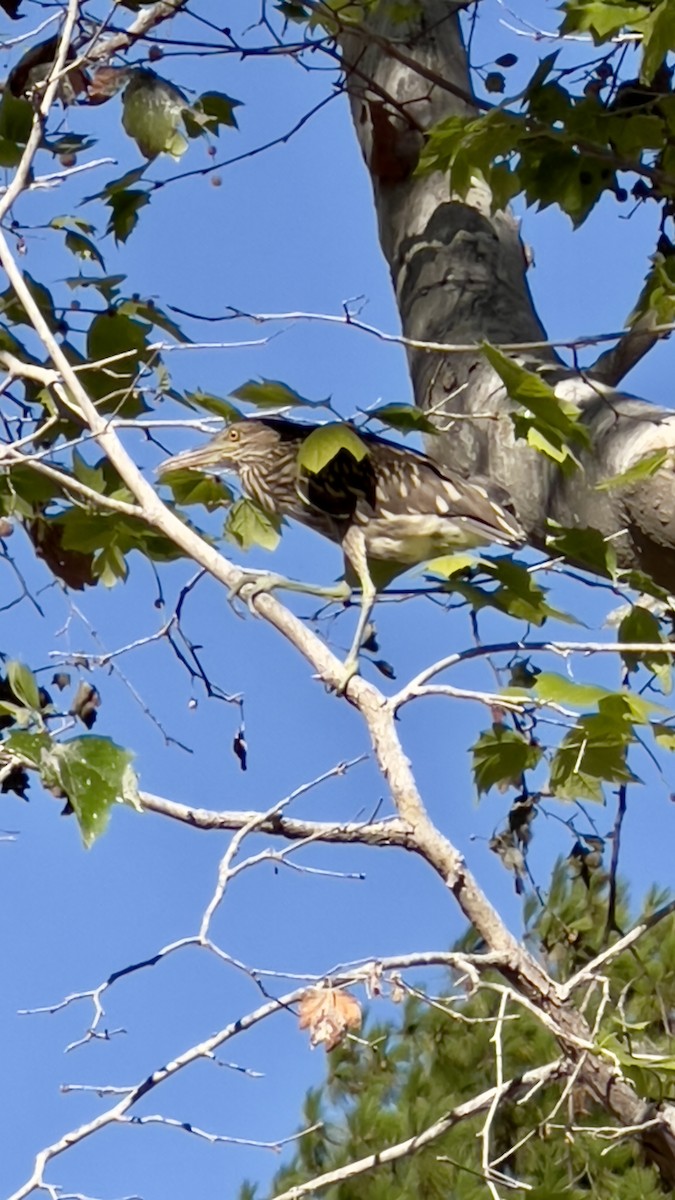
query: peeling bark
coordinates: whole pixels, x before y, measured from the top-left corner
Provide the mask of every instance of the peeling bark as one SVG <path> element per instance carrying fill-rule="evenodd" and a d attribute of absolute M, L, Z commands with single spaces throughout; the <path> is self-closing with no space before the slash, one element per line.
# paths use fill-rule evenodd
<path fill-rule="evenodd" d="M 459 24 L 445 0 L 422 0 L 419 17 L 406 25 L 387 23 L 386 5 L 381 5 L 365 33 L 346 33 L 342 45 L 355 130 L 371 175 L 382 248 L 389 264 L 404 333 L 414 339 L 451 343 L 508 343 L 546 340 L 526 280 L 527 262 L 515 220 L 507 213 L 490 214 L 489 197 L 478 185 L 464 203 L 452 199 L 446 175 L 413 176 L 425 129 L 447 116 L 471 112 L 468 68 Z M 604 356 L 597 378 L 571 374 L 549 349 L 528 351 L 526 366 L 546 372 L 550 383 L 563 383 L 566 396 L 576 399 L 589 432 L 591 450 L 581 455 L 582 469 L 565 476 L 554 463 L 514 438 L 509 402 L 499 380 L 479 352 L 441 355 L 412 349 L 409 359 L 416 404 L 433 412 L 449 430 L 431 441 L 428 451 L 442 462 L 469 475 L 486 475 L 507 490 L 532 545 L 544 549 L 549 518 L 566 527 L 595 528 L 612 541 L 621 568 L 641 570 L 675 594 L 675 493 L 672 464 L 668 461 L 655 476 L 631 487 L 597 492 L 596 483 L 622 472 L 658 447 L 675 448 L 675 418 L 668 411 L 616 391 L 601 380 L 621 376 L 620 358 Z M 444 413 L 476 414 L 476 421 L 442 419 Z M 637 353 L 633 345 L 623 356 L 629 366 Z"/>

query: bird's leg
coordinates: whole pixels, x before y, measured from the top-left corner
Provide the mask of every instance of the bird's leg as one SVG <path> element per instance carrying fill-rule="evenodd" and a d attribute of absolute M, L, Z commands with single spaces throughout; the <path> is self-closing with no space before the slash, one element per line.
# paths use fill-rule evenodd
<path fill-rule="evenodd" d="M 359 653 L 376 599 L 376 589 L 371 576 L 367 559 L 364 534 L 358 527 L 352 526 L 342 540 L 342 547 L 359 580 L 362 594 L 359 618 L 350 650 L 344 664 L 342 677 L 337 689 L 340 694 L 344 692 L 349 681 L 359 671 Z"/>
<path fill-rule="evenodd" d="M 345 581 L 332 587 L 328 587 L 295 581 L 273 572 L 269 572 L 252 568 L 239 568 L 243 576 L 240 582 L 230 589 L 229 600 L 241 595 L 252 612 L 252 602 L 259 595 L 279 589 L 307 594 L 330 600 L 347 601 L 351 594 L 351 589 Z"/>

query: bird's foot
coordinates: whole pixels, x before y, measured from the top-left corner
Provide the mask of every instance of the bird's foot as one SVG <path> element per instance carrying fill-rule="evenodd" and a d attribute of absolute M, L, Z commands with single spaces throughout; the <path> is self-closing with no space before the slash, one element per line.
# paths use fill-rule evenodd
<path fill-rule="evenodd" d="M 252 603 L 257 596 L 278 589 L 316 596 L 332 601 L 347 601 L 351 595 L 351 589 L 346 582 L 326 587 L 293 580 L 279 574 L 251 568 L 240 568 L 242 579 L 230 591 L 228 599 L 231 601 L 240 595 L 253 613 Z"/>
<path fill-rule="evenodd" d="M 232 603 L 238 598 L 242 599 L 246 604 L 250 612 L 254 615 L 253 602 L 257 596 L 271 592 L 275 589 L 287 586 L 290 582 L 285 577 L 273 572 L 269 572 L 252 568 L 240 568 L 242 576 L 239 582 L 232 587 L 228 595 L 228 600 Z"/>
<path fill-rule="evenodd" d="M 359 663 L 358 658 L 350 654 L 343 663 L 336 682 L 330 685 L 330 690 L 334 692 L 337 696 L 343 696 L 351 679 L 359 674 Z"/>

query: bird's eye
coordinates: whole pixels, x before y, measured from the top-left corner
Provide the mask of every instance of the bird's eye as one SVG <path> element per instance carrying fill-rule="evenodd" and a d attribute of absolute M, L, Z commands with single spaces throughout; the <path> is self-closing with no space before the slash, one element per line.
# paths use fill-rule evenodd
<path fill-rule="evenodd" d="M 240 436 L 239 432 L 236 428 L 232 427 L 228 432 L 228 436 L 229 440 L 234 442 L 238 441 Z"/>

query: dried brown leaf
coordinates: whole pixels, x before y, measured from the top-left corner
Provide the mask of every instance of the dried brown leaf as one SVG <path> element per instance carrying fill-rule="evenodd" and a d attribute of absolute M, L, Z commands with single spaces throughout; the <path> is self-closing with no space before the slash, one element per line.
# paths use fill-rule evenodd
<path fill-rule="evenodd" d="M 322 1043 L 328 1052 L 333 1049 L 342 1042 L 350 1029 L 360 1028 L 362 1018 L 361 1007 L 357 999 L 349 993 L 338 989 L 326 987 L 309 989 L 304 995 L 299 1008 L 299 1029 L 309 1029 L 312 1048 Z"/>

